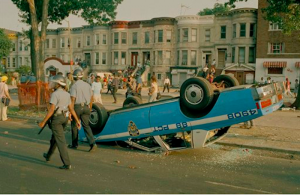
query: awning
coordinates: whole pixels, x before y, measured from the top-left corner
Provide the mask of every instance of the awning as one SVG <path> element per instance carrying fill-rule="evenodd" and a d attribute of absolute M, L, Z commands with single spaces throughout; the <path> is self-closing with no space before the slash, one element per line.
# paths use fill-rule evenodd
<path fill-rule="evenodd" d="M 268 68 L 285 68 L 287 66 L 287 62 L 283 61 L 267 61 L 263 63 L 263 67 Z"/>
<path fill-rule="evenodd" d="M 296 68 L 300 68 L 300 62 L 296 62 L 295 65 Z"/>

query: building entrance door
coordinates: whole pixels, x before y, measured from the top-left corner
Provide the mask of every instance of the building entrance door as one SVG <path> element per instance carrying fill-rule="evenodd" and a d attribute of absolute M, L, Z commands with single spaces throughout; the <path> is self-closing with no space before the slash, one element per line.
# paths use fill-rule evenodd
<path fill-rule="evenodd" d="M 131 65 L 132 67 L 136 67 L 138 58 L 138 52 L 132 52 L 131 55 Z"/>
<path fill-rule="evenodd" d="M 225 54 L 226 50 L 218 50 L 218 60 L 217 67 L 220 68 L 224 68 L 225 66 Z"/>
<path fill-rule="evenodd" d="M 145 65 L 147 65 L 148 62 L 150 62 L 150 52 L 143 52 L 143 60 L 142 64 Z"/>
<path fill-rule="evenodd" d="M 85 56 L 86 66 L 91 66 L 91 54 L 89 53 L 85 53 Z"/>
<path fill-rule="evenodd" d="M 242 85 L 243 83 L 244 85 L 244 72 L 237 72 L 237 80 L 240 82 L 238 83 Z"/>

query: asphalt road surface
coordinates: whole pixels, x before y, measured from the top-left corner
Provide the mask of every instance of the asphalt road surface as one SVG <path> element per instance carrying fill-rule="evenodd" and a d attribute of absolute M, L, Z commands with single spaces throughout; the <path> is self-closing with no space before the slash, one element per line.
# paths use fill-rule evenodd
<path fill-rule="evenodd" d="M 0 193 L 8 194 L 15 193 L 21 194 L 28 193 L 33 194 L 46 193 L 57 194 L 70 193 L 74 194 L 79 193 L 162 193 L 197 193 L 230 194 L 237 193 L 242 194 L 287 193 L 300 194 L 300 161 L 256 155 L 254 151 L 236 148 L 223 148 L 217 145 L 202 149 L 195 149 L 173 152 L 168 155 L 161 153 L 149 153 L 131 149 L 99 144 L 97 152 L 91 153 L 87 152 L 89 148 L 87 144 L 81 143 L 78 150 L 68 149 L 72 164 L 72 170 L 61 170 L 57 167 L 62 165 L 58 151 L 55 152 L 50 162 L 46 163 L 42 154 L 48 150 L 51 133 L 49 129 L 45 129 L 41 135 L 37 135 L 38 130 L 37 125 L 23 120 L 12 119 L 14 121 L 0 122 Z M 66 132 L 67 142 L 70 143 L 71 133 Z"/>

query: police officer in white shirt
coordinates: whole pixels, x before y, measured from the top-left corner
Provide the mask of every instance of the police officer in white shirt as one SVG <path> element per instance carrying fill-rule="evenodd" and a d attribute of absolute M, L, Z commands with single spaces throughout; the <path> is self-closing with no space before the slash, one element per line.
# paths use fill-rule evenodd
<path fill-rule="evenodd" d="M 51 118 L 50 126 L 52 131 L 52 136 L 50 142 L 50 147 L 47 153 L 44 153 L 43 156 L 46 160 L 46 161 L 50 161 L 50 158 L 54 152 L 57 146 L 59 151 L 61 159 L 64 165 L 58 168 L 63 169 L 71 169 L 71 165 L 67 149 L 64 131 L 64 129 L 67 124 L 68 119 L 65 113 L 69 110 L 73 116 L 76 123 L 76 128 L 81 128 L 80 122 L 72 106 L 71 101 L 70 94 L 65 91 L 64 88 L 66 84 L 64 77 L 61 75 L 57 75 L 53 77 L 53 78 L 50 84 L 50 88 L 55 90 L 51 95 L 50 103 L 50 107 L 47 114 L 42 122 L 39 123 L 39 127 L 44 127 L 47 121 Z M 53 112 L 56 110 L 56 113 Z"/>
<path fill-rule="evenodd" d="M 90 146 L 89 152 L 94 152 L 97 148 L 94 137 L 93 138 L 93 133 L 89 125 L 89 119 L 92 107 L 93 98 L 92 95 L 92 91 L 91 86 L 87 83 L 83 81 L 82 82 L 83 73 L 81 69 L 76 69 L 73 73 L 73 77 L 75 81 L 70 90 L 71 99 L 73 106 L 74 104 L 74 109 L 78 117 L 81 121 L 83 128 Z M 71 124 L 72 128 L 72 145 L 67 146 L 73 149 L 77 149 L 78 145 L 78 130 L 73 120 Z"/>

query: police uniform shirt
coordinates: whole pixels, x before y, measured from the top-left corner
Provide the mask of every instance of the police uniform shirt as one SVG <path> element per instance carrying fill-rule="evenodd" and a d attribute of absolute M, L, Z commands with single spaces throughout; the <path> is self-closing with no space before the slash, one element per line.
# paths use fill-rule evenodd
<path fill-rule="evenodd" d="M 58 89 L 52 93 L 50 101 L 50 103 L 54 105 L 59 108 L 56 113 L 61 113 L 67 111 L 68 111 L 68 105 L 72 104 L 71 103 L 70 94 L 66 92 L 66 91 L 61 88 Z"/>
<path fill-rule="evenodd" d="M 72 86 L 70 91 L 71 97 L 76 97 L 75 104 L 79 104 L 84 103 L 88 105 L 90 102 L 91 97 L 92 95 L 92 91 L 91 86 L 87 83 L 81 80 L 77 80 Z"/>

